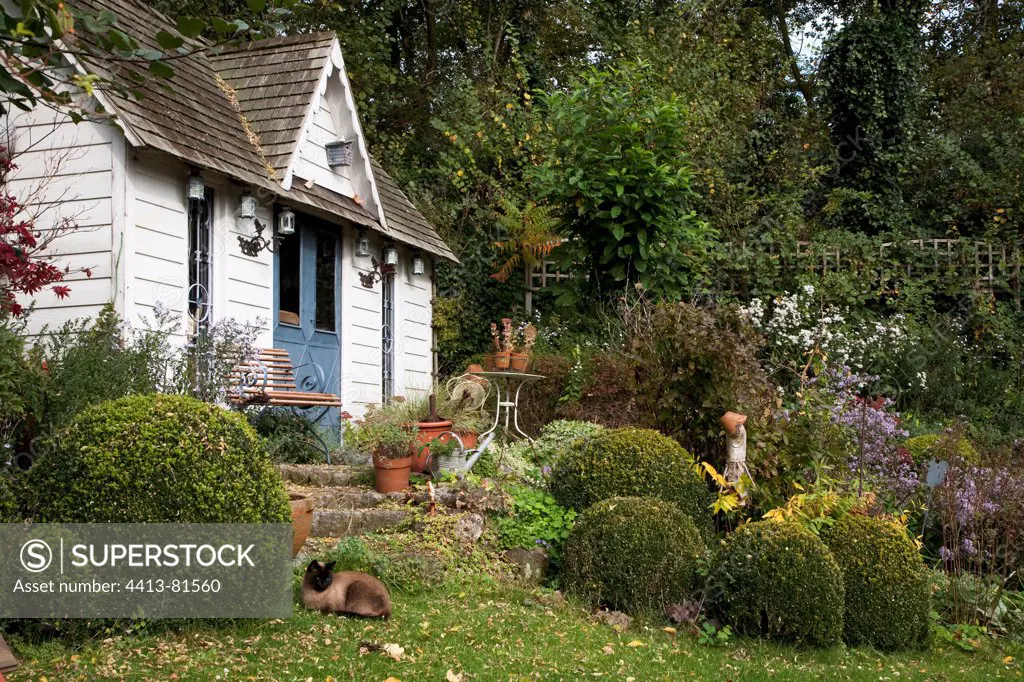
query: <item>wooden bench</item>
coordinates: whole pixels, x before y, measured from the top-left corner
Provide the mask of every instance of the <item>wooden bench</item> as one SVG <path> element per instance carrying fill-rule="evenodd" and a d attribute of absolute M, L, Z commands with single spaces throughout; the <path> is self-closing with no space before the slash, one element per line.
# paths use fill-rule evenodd
<path fill-rule="evenodd" d="M 294 371 L 288 351 L 282 349 L 268 348 L 259 351 L 257 356 L 247 364 L 241 363 L 233 367 L 230 380 L 229 401 L 237 405 L 255 405 L 280 406 L 298 408 L 329 408 L 342 406 L 341 398 L 337 395 L 319 392 L 298 390 Z M 319 383 L 323 383 L 324 377 L 316 377 Z"/>

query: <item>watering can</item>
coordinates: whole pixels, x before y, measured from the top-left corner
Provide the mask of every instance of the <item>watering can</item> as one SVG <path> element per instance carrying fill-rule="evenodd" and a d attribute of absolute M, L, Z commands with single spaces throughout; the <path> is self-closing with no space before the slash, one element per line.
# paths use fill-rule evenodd
<path fill-rule="evenodd" d="M 458 435 L 454 432 L 448 431 L 440 436 L 447 435 L 456 442 L 457 448 L 449 455 L 434 456 L 433 451 L 428 454 L 427 467 L 434 478 L 450 473 L 460 476 L 470 471 L 479 458 L 488 448 L 495 436 L 493 432 L 487 435 L 475 449 L 467 450 Z M 422 446 L 427 448 L 429 444 Z"/>

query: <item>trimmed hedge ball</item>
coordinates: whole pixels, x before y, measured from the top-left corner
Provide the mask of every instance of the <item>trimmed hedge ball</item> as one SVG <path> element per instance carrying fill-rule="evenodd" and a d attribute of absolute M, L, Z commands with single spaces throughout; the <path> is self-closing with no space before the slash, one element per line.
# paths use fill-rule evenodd
<path fill-rule="evenodd" d="M 124 523 L 143 522 L 207 523 L 258 523 L 291 521 L 290 507 L 281 477 L 273 467 L 258 436 L 242 415 L 185 396 L 139 395 L 93 405 L 77 414 L 51 445 L 52 449 L 30 470 L 24 481 L 25 504 L 35 521 Z"/>
<path fill-rule="evenodd" d="M 839 642 L 843 634 L 844 586 L 840 568 L 825 544 L 811 531 L 796 523 L 766 520 L 746 524 L 725 538 L 715 555 L 711 581 L 711 599 L 725 621 L 744 634 L 816 646 L 828 646 Z"/>
<path fill-rule="evenodd" d="M 675 504 L 692 519 L 702 533 L 710 533 L 712 515 L 709 507 L 713 499 L 707 487 L 694 470 L 692 457 L 675 441 L 654 430 L 635 428 L 618 428 L 597 431 L 564 452 L 553 468 L 550 487 L 559 504 L 581 511 L 600 501 L 619 496 L 644 496 L 658 498 Z"/>
<path fill-rule="evenodd" d="M 951 454 L 950 449 L 953 444 L 946 442 L 952 437 L 942 434 L 927 434 L 908 439 L 904 444 L 911 456 L 916 466 L 921 467 L 926 466 L 931 459 L 942 460 L 948 460 Z M 980 464 L 980 455 L 968 439 L 960 437 L 955 444 L 955 452 L 957 457 L 969 464 Z"/>
<path fill-rule="evenodd" d="M 564 581 L 568 591 L 589 602 L 632 613 L 661 613 L 666 605 L 688 599 L 694 587 L 697 563 L 706 549 L 701 535 L 691 519 L 674 505 L 654 498 L 618 497 L 599 502 L 580 515 L 564 547 Z"/>
<path fill-rule="evenodd" d="M 848 515 L 822 531 L 822 538 L 840 566 L 845 584 L 845 614 L 844 639 L 851 645 L 869 644 L 879 649 L 890 650 L 920 646 L 926 640 L 929 630 L 930 598 L 927 569 L 914 543 L 903 526 L 889 520 L 853 515 Z"/>

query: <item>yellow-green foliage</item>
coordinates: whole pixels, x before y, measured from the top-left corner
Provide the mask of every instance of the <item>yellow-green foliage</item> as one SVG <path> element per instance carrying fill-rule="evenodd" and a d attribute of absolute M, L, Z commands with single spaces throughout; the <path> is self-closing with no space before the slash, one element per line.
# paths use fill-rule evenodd
<path fill-rule="evenodd" d="M 728 536 L 715 554 L 711 579 L 711 600 L 726 622 L 740 632 L 808 645 L 827 646 L 839 641 L 843 633 L 844 589 L 840 568 L 824 543 L 809 530 L 794 522 L 766 520 L 746 524 Z"/>
<path fill-rule="evenodd" d="M 954 445 L 951 441 L 953 437 L 943 434 L 927 434 L 908 439 L 904 444 L 917 466 L 925 466 L 932 459 L 947 460 L 954 455 L 969 464 L 978 464 L 980 460 L 979 454 L 967 438 L 959 437 Z"/>
<path fill-rule="evenodd" d="M 674 505 L 653 498 L 619 497 L 598 502 L 579 517 L 565 545 L 565 564 L 564 581 L 569 591 L 590 602 L 633 613 L 661 613 L 665 606 L 688 598 L 694 586 L 696 565 L 705 548 L 701 535 L 690 518 Z"/>
<path fill-rule="evenodd" d="M 18 510 L 15 493 L 15 480 L 13 476 L 1 470 L 0 471 L 0 523 L 12 523 L 20 520 Z"/>
<path fill-rule="evenodd" d="M 927 635 L 930 604 L 927 569 L 918 551 L 904 527 L 894 521 L 849 514 L 821 531 L 821 537 L 831 550 L 842 571 L 845 585 L 845 616 L 844 637 L 850 645 L 868 644 L 884 650 L 900 649 L 922 645 Z"/>
<path fill-rule="evenodd" d="M 675 504 L 690 517 L 702 532 L 708 532 L 711 526 L 710 505 L 714 499 L 694 469 L 692 457 L 675 441 L 654 430 L 634 428 L 620 428 L 597 431 L 564 452 L 554 466 L 551 481 L 551 491 L 560 505 L 581 511 L 602 500 L 620 496 L 640 496 L 655 497 Z"/>
<path fill-rule="evenodd" d="M 26 476 L 25 501 L 31 516 L 39 522 L 84 522 L 125 523 L 134 522 L 238 523 L 289 522 L 290 508 L 280 475 L 274 469 L 258 435 L 241 415 L 185 396 L 141 395 L 101 403 L 82 410 L 56 439 L 52 450 Z"/>

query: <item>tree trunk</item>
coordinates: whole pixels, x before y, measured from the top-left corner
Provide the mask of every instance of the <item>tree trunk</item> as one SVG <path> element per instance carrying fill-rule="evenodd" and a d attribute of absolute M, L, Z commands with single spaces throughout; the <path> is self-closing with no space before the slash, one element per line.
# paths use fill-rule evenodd
<path fill-rule="evenodd" d="M 809 109 L 813 107 L 812 95 L 809 85 L 804 78 L 793 50 L 786 17 L 786 13 L 782 0 L 776 0 L 774 4 L 777 22 L 786 57 L 789 63 L 791 72 L 797 88 L 804 98 Z"/>

